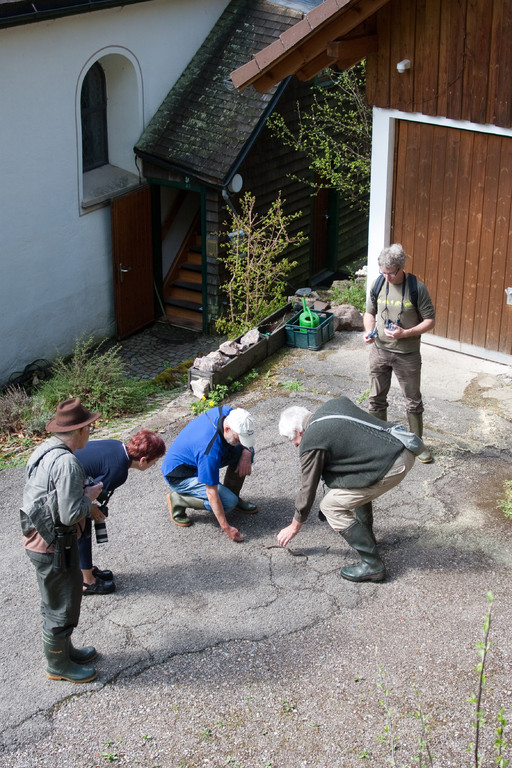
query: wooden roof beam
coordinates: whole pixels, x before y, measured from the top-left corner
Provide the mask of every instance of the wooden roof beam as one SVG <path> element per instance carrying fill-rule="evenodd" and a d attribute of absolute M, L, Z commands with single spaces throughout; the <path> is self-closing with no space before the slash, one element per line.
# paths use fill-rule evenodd
<path fill-rule="evenodd" d="M 281 35 L 276 41 L 256 54 L 253 59 L 230 74 L 237 90 L 242 90 L 252 84 L 260 92 L 268 89 L 289 75 L 293 75 L 325 52 L 329 42 L 345 37 L 390 0 L 326 0 L 310 12 L 303 19 Z"/>
<path fill-rule="evenodd" d="M 378 35 L 367 35 L 356 38 L 346 39 L 342 41 L 334 41 L 328 43 L 326 50 L 295 73 L 298 79 L 302 81 L 308 81 L 328 67 L 336 67 L 342 70 L 348 69 L 364 59 L 370 53 L 377 51 L 378 47 Z"/>

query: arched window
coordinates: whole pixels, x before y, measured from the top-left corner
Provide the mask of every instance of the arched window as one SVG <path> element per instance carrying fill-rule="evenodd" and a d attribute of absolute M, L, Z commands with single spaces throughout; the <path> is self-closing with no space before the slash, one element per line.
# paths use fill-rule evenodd
<path fill-rule="evenodd" d="M 103 69 L 99 63 L 95 63 L 84 78 L 81 94 L 82 151 L 83 173 L 102 166 L 108 163 L 107 105 L 106 92 L 106 81 Z"/>

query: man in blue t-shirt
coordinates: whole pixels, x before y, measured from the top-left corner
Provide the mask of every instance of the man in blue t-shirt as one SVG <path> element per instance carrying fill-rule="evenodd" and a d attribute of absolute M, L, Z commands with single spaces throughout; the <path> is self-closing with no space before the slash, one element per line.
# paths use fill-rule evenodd
<path fill-rule="evenodd" d="M 205 509 L 213 512 L 222 530 L 234 541 L 241 542 L 243 538 L 238 530 L 227 522 L 226 513 L 234 509 L 249 514 L 257 513 L 256 505 L 239 497 L 245 477 L 251 474 L 255 440 L 253 417 L 244 409 L 219 406 L 200 415 L 186 425 L 171 445 L 162 464 L 162 474 L 171 488 L 167 498 L 172 522 L 181 527 L 188 527 L 192 522 L 185 512 L 186 508 Z M 220 483 L 220 467 L 227 467 L 224 482 Z"/>

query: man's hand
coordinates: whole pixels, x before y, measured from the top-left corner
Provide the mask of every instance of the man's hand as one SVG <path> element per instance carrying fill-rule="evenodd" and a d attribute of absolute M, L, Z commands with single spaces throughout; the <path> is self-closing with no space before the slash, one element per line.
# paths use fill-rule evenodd
<path fill-rule="evenodd" d="M 240 477 L 245 477 L 250 475 L 252 470 L 252 454 L 250 450 L 244 448 L 241 453 L 239 461 L 235 470 Z"/>
<path fill-rule="evenodd" d="M 102 521 L 106 519 L 106 517 L 103 513 L 100 508 L 97 504 L 92 504 L 91 509 L 91 517 L 93 521 Z"/>
<path fill-rule="evenodd" d="M 206 485 L 206 493 L 214 514 L 221 528 L 231 540 L 238 542 L 242 542 L 243 538 L 239 532 L 235 527 L 229 525 L 227 521 L 223 506 L 218 491 L 218 485 L 213 486 L 209 485 Z"/>
<path fill-rule="evenodd" d="M 277 536 L 278 544 L 282 547 L 286 547 L 289 542 L 295 537 L 302 527 L 302 523 L 299 522 L 294 519 L 290 525 L 282 529 Z"/>
<path fill-rule="evenodd" d="M 234 527 L 229 525 L 223 529 L 230 539 L 236 542 L 243 542 L 244 540 L 242 536 L 238 530 Z"/>
<path fill-rule="evenodd" d="M 375 316 L 369 313 L 365 312 L 363 315 L 363 322 L 365 333 L 364 337 L 364 341 L 367 345 L 373 343 L 376 336 L 377 335 L 376 320 Z"/>
<path fill-rule="evenodd" d="M 94 485 L 86 486 L 84 489 L 84 494 L 92 501 L 96 499 L 100 494 L 103 488 L 103 484 L 104 483 L 100 482 Z"/>
<path fill-rule="evenodd" d="M 384 331 L 387 337 L 395 339 L 403 338 L 407 335 L 405 331 L 402 327 L 393 324 L 392 328 L 388 327 L 384 327 Z"/>

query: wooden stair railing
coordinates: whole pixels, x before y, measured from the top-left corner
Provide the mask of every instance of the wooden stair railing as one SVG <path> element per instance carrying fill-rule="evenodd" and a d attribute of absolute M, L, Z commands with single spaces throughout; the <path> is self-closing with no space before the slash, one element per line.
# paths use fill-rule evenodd
<path fill-rule="evenodd" d="M 203 328 L 202 303 L 202 257 L 201 238 L 198 232 L 200 218 L 198 213 L 194 219 L 165 279 L 163 289 L 163 299 L 166 315 L 172 324 L 201 332 Z"/>

